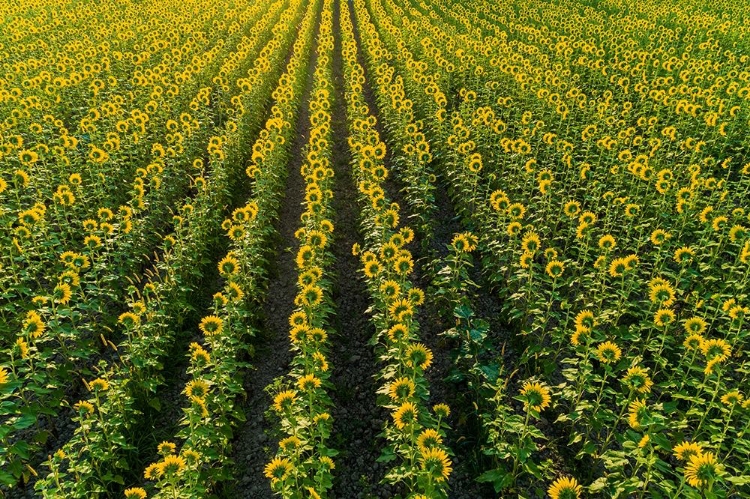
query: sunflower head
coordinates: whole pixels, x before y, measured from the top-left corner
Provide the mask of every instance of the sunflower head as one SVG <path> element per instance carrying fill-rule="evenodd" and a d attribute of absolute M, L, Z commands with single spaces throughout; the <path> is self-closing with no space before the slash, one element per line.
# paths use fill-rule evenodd
<path fill-rule="evenodd" d="M 418 419 L 418 409 L 412 402 L 403 402 L 393 414 L 394 424 L 400 430 L 417 423 Z"/>
<path fill-rule="evenodd" d="M 689 461 L 691 456 L 700 454 L 703 452 L 703 448 L 701 444 L 696 442 L 682 442 L 673 448 L 674 455 L 678 460 L 685 461 Z"/>
<path fill-rule="evenodd" d="M 430 474 L 436 482 L 441 482 L 447 480 L 452 471 L 451 462 L 446 452 L 442 449 L 438 447 L 430 447 L 422 449 L 420 458 L 422 465 L 422 470 Z"/>
<path fill-rule="evenodd" d="M 607 341 L 598 345 L 596 350 L 596 354 L 600 362 L 606 364 L 615 363 L 620 359 L 622 355 L 622 351 L 617 345 L 610 341 Z"/>
<path fill-rule="evenodd" d="M 576 479 L 571 477 L 561 477 L 551 484 L 548 490 L 548 493 L 552 499 L 579 499 L 581 496 L 582 488 L 578 483 Z"/>
<path fill-rule="evenodd" d="M 431 351 L 424 345 L 420 343 L 416 343 L 409 346 L 406 351 L 406 362 L 409 367 L 418 367 L 423 370 L 427 369 L 432 364 L 433 355 Z"/>
<path fill-rule="evenodd" d="M 715 454 L 710 452 L 697 453 L 690 456 L 684 473 L 687 481 L 692 487 L 698 488 L 702 488 L 712 483 L 723 476 L 723 467 L 718 461 Z"/>
<path fill-rule="evenodd" d="M 525 382 L 520 393 L 527 411 L 528 409 L 538 412 L 543 410 L 551 404 L 551 398 L 549 389 L 541 384 L 536 382 Z"/>

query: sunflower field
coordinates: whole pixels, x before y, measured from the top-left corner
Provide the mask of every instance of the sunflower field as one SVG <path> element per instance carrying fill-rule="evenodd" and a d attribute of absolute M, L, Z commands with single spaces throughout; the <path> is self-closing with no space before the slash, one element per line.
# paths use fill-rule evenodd
<path fill-rule="evenodd" d="M 211 498 L 288 499 L 663 498 L 716 499 L 750 497 L 750 18 L 750 4 L 733 0 L 511 0 L 507 2 L 444 0 L 14 0 L 0 3 L 0 444 L 0 498 Z"/>

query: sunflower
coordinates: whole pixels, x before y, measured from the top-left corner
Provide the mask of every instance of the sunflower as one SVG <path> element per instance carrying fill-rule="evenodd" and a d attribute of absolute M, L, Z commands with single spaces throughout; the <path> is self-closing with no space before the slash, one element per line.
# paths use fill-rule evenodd
<path fill-rule="evenodd" d="M 667 283 L 661 283 L 652 287 L 649 296 L 651 303 L 658 304 L 668 307 L 674 303 L 675 299 L 675 292 L 671 285 Z"/>
<path fill-rule="evenodd" d="M 417 444 L 421 452 L 423 453 L 428 449 L 441 446 L 443 441 L 441 435 L 435 430 L 431 428 L 427 428 L 421 432 L 417 439 Z"/>
<path fill-rule="evenodd" d="M 721 402 L 728 406 L 732 406 L 736 404 L 740 404 L 743 401 L 744 397 L 737 389 L 730 391 L 725 394 L 721 397 Z"/>
<path fill-rule="evenodd" d="M 401 288 L 399 284 L 395 281 L 391 280 L 387 280 L 382 283 L 379 289 L 387 299 L 392 300 L 398 297 L 401 292 Z"/>
<path fill-rule="evenodd" d="M 29 350 L 28 343 L 24 339 L 19 337 L 16 341 L 14 345 L 13 351 L 14 355 L 18 355 L 23 359 L 27 358 L 29 354 Z"/>
<path fill-rule="evenodd" d="M 558 278 L 563 275 L 564 269 L 564 263 L 557 260 L 553 260 L 548 263 L 545 270 L 548 275 L 554 279 Z"/>
<path fill-rule="evenodd" d="M 409 256 L 401 256 L 395 259 L 394 265 L 394 269 L 396 273 L 402 276 L 406 276 L 410 274 L 413 270 L 414 264 L 412 258 Z"/>
<path fill-rule="evenodd" d="M 540 237 L 534 232 L 529 232 L 523 237 L 522 242 L 522 248 L 524 252 L 533 254 L 538 250 L 541 244 Z"/>
<path fill-rule="evenodd" d="M 425 295 L 423 290 L 419 288 L 411 288 L 407 294 L 407 298 L 410 303 L 415 306 L 419 306 L 423 304 L 425 299 Z"/>
<path fill-rule="evenodd" d="M 612 260 L 609 267 L 609 272 L 610 276 L 615 277 L 619 277 L 623 276 L 628 269 L 627 263 L 624 258 L 617 258 Z"/>
<path fill-rule="evenodd" d="M 365 262 L 364 267 L 364 272 L 366 277 L 371 279 L 375 277 L 381 272 L 381 268 L 380 264 L 375 260 Z"/>
<path fill-rule="evenodd" d="M 407 326 L 401 323 L 397 323 L 390 328 L 387 333 L 389 340 L 395 343 L 401 342 L 407 340 L 409 336 L 409 330 Z"/>
<path fill-rule="evenodd" d="M 582 487 L 578 483 L 576 479 L 571 477 L 561 477 L 552 483 L 548 490 L 548 493 L 552 499 L 578 499 L 581 497 Z"/>
<path fill-rule="evenodd" d="M 138 487 L 133 488 L 129 488 L 124 491 L 124 495 L 126 499 L 146 499 L 147 495 L 145 489 Z"/>
<path fill-rule="evenodd" d="M 288 453 L 294 451 L 299 448 L 302 444 L 301 439 L 293 435 L 283 439 L 279 443 L 279 447 Z"/>
<path fill-rule="evenodd" d="M 514 221 L 509 224 L 508 225 L 506 230 L 508 235 L 512 237 L 513 237 L 519 234 L 522 228 L 522 225 L 518 222 Z"/>
<path fill-rule="evenodd" d="M 441 482 L 447 480 L 452 471 L 451 462 L 446 452 L 442 449 L 434 447 L 421 449 L 421 454 L 422 470 L 431 474 L 436 481 Z"/>
<path fill-rule="evenodd" d="M 23 323 L 23 330 L 25 334 L 27 334 L 33 338 L 39 338 L 44 332 L 46 328 L 45 324 L 42 320 L 40 315 L 34 311 L 28 311 L 26 317 Z"/>
<path fill-rule="evenodd" d="M 79 401 L 73 406 L 79 413 L 79 415 L 90 415 L 94 413 L 95 408 L 90 402 L 86 401 Z M 2 384 L 0 382 L 0 387 Z"/>
<path fill-rule="evenodd" d="M 176 446 L 174 443 L 167 441 L 163 441 L 157 446 L 157 450 L 160 455 L 167 456 L 176 453 Z"/>
<path fill-rule="evenodd" d="M 140 322 L 140 317 L 132 312 L 125 312 L 120 314 L 118 318 L 118 322 L 123 325 L 127 329 L 131 329 L 137 326 Z"/>
<path fill-rule="evenodd" d="M 616 362 L 622 357 L 622 352 L 620 348 L 614 343 L 610 341 L 607 341 L 598 345 L 596 350 L 596 354 L 600 362 L 607 364 Z"/>
<path fill-rule="evenodd" d="M 223 320 L 215 315 L 211 315 L 203 318 L 199 325 L 200 330 L 207 336 L 216 336 L 222 333 L 223 329 Z"/>
<path fill-rule="evenodd" d="M 731 345 L 723 339 L 710 339 L 702 342 L 700 347 L 703 354 L 707 360 L 712 361 L 723 362 L 728 359 L 731 354 Z"/>
<path fill-rule="evenodd" d="M 646 404 L 644 400 L 637 399 L 630 403 L 628 407 L 629 413 L 628 420 L 630 427 L 638 431 L 642 426 L 644 420 L 648 414 L 648 409 Z"/>
<path fill-rule="evenodd" d="M 0 388 L 1 388 L 8 383 L 9 377 L 9 371 L 3 367 L 0 367 Z"/>
<path fill-rule="evenodd" d="M 407 299 L 400 299 L 394 301 L 389 308 L 389 314 L 396 320 L 400 322 L 407 322 L 412 318 L 414 311 L 412 302 Z"/>
<path fill-rule="evenodd" d="M 401 430 L 408 426 L 417 422 L 418 414 L 417 406 L 410 402 L 403 402 L 393 414 L 394 423 L 397 428 Z"/>
<path fill-rule="evenodd" d="M 674 456 L 679 460 L 683 461 L 687 461 L 694 455 L 698 455 L 703 452 L 703 448 L 701 444 L 696 442 L 682 442 L 673 448 Z"/>
<path fill-rule="evenodd" d="M 184 470 L 186 466 L 186 462 L 181 456 L 173 455 L 168 455 L 159 464 L 161 475 L 172 476 L 178 475 Z"/>
<path fill-rule="evenodd" d="M 516 220 L 520 220 L 524 217 L 526 210 L 523 204 L 519 203 L 512 203 L 508 208 L 508 213 L 512 219 Z"/>
<path fill-rule="evenodd" d="M 319 305 L 322 301 L 323 297 L 323 292 L 320 287 L 314 285 L 303 287 L 300 292 L 299 297 L 300 303 L 306 307 L 315 307 Z"/>
<path fill-rule="evenodd" d="M 686 349 L 691 350 L 695 350 L 702 347 L 700 346 L 706 341 L 701 335 L 697 334 L 693 334 L 684 339 L 683 345 Z"/>
<path fill-rule="evenodd" d="M 290 326 L 294 327 L 307 325 L 308 320 L 307 315 L 304 311 L 297 311 L 292 313 L 289 318 L 289 322 Z"/>
<path fill-rule="evenodd" d="M 564 206 L 563 211 L 565 215 L 571 218 L 575 218 L 579 213 L 581 209 L 581 203 L 575 200 L 567 202 Z"/>
<path fill-rule="evenodd" d="M 271 483 L 275 483 L 281 480 L 285 480 L 294 469 L 294 467 L 290 461 L 286 458 L 276 457 L 269 463 L 268 463 L 263 471 L 264 475 L 271 480 Z"/>
<path fill-rule="evenodd" d="M 415 392 L 415 383 L 410 379 L 405 377 L 401 377 L 389 384 L 388 391 L 389 395 L 392 399 L 397 401 L 411 398 Z"/>
<path fill-rule="evenodd" d="M 629 368 L 622 381 L 628 388 L 641 394 L 650 393 L 653 382 L 650 378 L 647 370 L 639 366 L 634 366 Z"/>
<path fill-rule="evenodd" d="M 525 252 L 519 257 L 519 263 L 520 267 L 524 269 L 528 269 L 531 265 L 533 262 L 534 257 L 533 253 Z"/>
<path fill-rule="evenodd" d="M 669 233 L 661 229 L 657 229 L 652 232 L 650 239 L 653 244 L 659 246 L 666 242 L 671 236 Z"/>
<path fill-rule="evenodd" d="M 693 487 L 698 488 L 711 484 L 723 475 L 723 467 L 718 461 L 715 454 L 710 452 L 691 454 L 684 472 L 686 481 Z"/>
<path fill-rule="evenodd" d="M 706 330 L 708 325 L 706 321 L 699 317 L 694 317 L 685 321 L 684 326 L 685 332 L 690 335 L 702 335 Z"/>
<path fill-rule="evenodd" d="M 151 481 L 155 481 L 159 479 L 162 475 L 161 470 L 159 463 L 152 463 L 145 469 L 144 474 L 144 479 Z"/>
<path fill-rule="evenodd" d="M 416 343 L 411 345 L 407 348 L 405 356 L 406 360 L 406 364 L 410 367 L 414 367 L 417 366 L 423 370 L 427 369 L 432 364 L 433 355 L 431 351 L 424 345 L 420 343 Z"/>
<path fill-rule="evenodd" d="M 225 277 L 236 274 L 239 270 L 240 266 L 238 260 L 232 256 L 228 255 L 220 261 L 218 265 L 218 269 L 221 275 Z"/>
<path fill-rule="evenodd" d="M 207 382 L 201 379 L 195 379 L 188 382 L 185 388 L 185 394 L 190 398 L 204 399 L 209 391 L 209 386 Z"/>
<path fill-rule="evenodd" d="M 327 333 L 324 329 L 320 328 L 309 328 L 306 332 L 307 338 L 314 342 L 321 343 L 325 342 L 327 338 Z"/>
<path fill-rule="evenodd" d="M 580 329 L 587 332 L 591 331 L 595 327 L 596 323 L 594 314 L 589 310 L 583 310 L 577 314 L 575 321 L 576 329 Z"/>
<path fill-rule="evenodd" d="M 543 410 L 551 404 L 551 398 L 549 389 L 541 384 L 536 382 L 525 382 L 520 393 L 524 403 L 525 408 L 538 412 Z"/>
<path fill-rule="evenodd" d="M 654 317 L 654 322 L 657 327 L 665 327 L 675 321 L 676 317 L 674 312 L 670 309 L 660 309 L 655 312 Z"/>
<path fill-rule="evenodd" d="M 90 390 L 96 392 L 105 391 L 109 389 L 109 384 L 107 380 L 100 378 L 98 378 L 93 380 L 88 383 Z"/>
<path fill-rule="evenodd" d="M 297 380 L 297 386 L 301 391 L 306 392 L 313 390 L 321 386 L 321 380 L 312 374 L 308 374 L 303 376 Z"/>
<path fill-rule="evenodd" d="M 238 302 L 244 298 L 244 293 L 238 284 L 230 281 L 226 288 L 226 293 L 233 302 Z"/>

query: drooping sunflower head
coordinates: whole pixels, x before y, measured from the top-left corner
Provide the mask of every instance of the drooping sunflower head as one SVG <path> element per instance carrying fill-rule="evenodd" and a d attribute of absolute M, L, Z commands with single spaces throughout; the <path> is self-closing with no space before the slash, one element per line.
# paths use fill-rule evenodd
<path fill-rule="evenodd" d="M 622 351 L 617 345 L 610 341 L 606 341 L 598 345 L 596 350 L 596 354 L 600 362 L 605 364 L 614 363 L 620 359 L 622 355 Z"/>
<path fill-rule="evenodd" d="M 649 414 L 647 405 L 644 400 L 636 399 L 628 405 L 628 420 L 630 427 L 636 430 L 640 430 Z"/>
<path fill-rule="evenodd" d="M 283 439 L 279 443 L 279 447 L 284 451 L 288 453 L 294 452 L 295 450 L 299 448 L 302 444 L 301 440 L 296 436 L 293 435 Z"/>
<path fill-rule="evenodd" d="M 220 274 L 225 277 L 233 275 L 238 272 L 240 267 L 239 262 L 237 259 L 230 255 L 228 255 L 219 262 L 218 267 Z"/>
<path fill-rule="evenodd" d="M 399 323 L 392 326 L 388 331 L 388 336 L 389 340 L 395 343 L 403 342 L 407 340 L 409 336 L 409 328 L 403 324 Z"/>
<path fill-rule="evenodd" d="M 200 330 L 207 336 L 216 336 L 220 334 L 223 330 L 223 320 L 219 317 L 214 315 L 210 315 L 203 318 L 199 325 Z"/>
<path fill-rule="evenodd" d="M 701 351 L 708 361 L 712 361 L 715 360 L 719 362 L 724 362 L 731 354 L 731 345 L 726 341 L 722 339 L 710 339 L 702 342 L 701 347 Z"/>
<path fill-rule="evenodd" d="M 411 402 L 403 402 L 393 414 L 394 423 L 397 428 L 401 430 L 417 422 L 418 418 L 418 410 L 415 404 Z"/>
<path fill-rule="evenodd" d="M 625 376 L 623 377 L 622 382 L 631 390 L 642 394 L 649 393 L 653 384 L 653 383 L 648 374 L 648 370 L 638 366 L 634 366 L 629 368 Z"/>
<path fill-rule="evenodd" d="M 418 367 L 423 370 L 427 369 L 432 364 L 433 355 L 431 351 L 424 345 L 420 343 L 416 343 L 409 346 L 406 351 L 406 362 L 409 367 Z"/>
<path fill-rule="evenodd" d="M 195 379 L 188 382 L 185 389 L 185 393 L 189 398 L 193 398 L 204 399 L 208 395 L 209 391 L 209 387 L 208 383 L 204 380 L 200 379 Z"/>
<path fill-rule="evenodd" d="M 308 374 L 301 377 L 297 380 L 297 385 L 300 390 L 304 392 L 308 392 L 320 387 L 322 382 L 319 378 L 312 374 Z"/>
<path fill-rule="evenodd" d="M 715 454 L 710 452 L 704 452 L 691 455 L 685 468 L 685 477 L 687 481 L 692 487 L 701 488 L 713 482 L 724 474 L 723 467 L 718 461 Z"/>
<path fill-rule="evenodd" d="M 684 326 L 685 332 L 689 335 L 702 335 L 706 330 L 708 325 L 706 321 L 700 317 L 693 317 L 686 320 Z"/>
<path fill-rule="evenodd" d="M 545 270 L 548 275 L 554 279 L 556 279 L 562 276 L 564 271 L 564 266 L 563 262 L 557 260 L 553 260 L 548 263 Z"/>
<path fill-rule="evenodd" d="M 389 396 L 396 401 L 400 401 L 411 398 L 415 392 L 415 383 L 410 379 L 405 377 L 401 377 L 390 383 L 388 390 Z"/>
<path fill-rule="evenodd" d="M 98 378 L 93 380 L 88 383 L 90 390 L 96 392 L 100 392 L 105 391 L 109 389 L 109 385 L 108 381 L 102 378 Z"/>
<path fill-rule="evenodd" d="M 738 390 L 735 389 L 728 392 L 721 397 L 721 402 L 725 405 L 729 406 L 733 406 L 739 404 L 743 401 L 744 397 Z"/>
<path fill-rule="evenodd" d="M 667 308 L 663 308 L 656 311 L 654 315 L 654 324 L 658 327 L 665 327 L 674 322 L 676 318 L 675 312 Z"/>
<path fill-rule="evenodd" d="M 147 495 L 146 491 L 143 488 L 137 487 L 133 488 L 129 488 L 124 491 L 124 497 L 127 499 L 146 499 Z"/>
<path fill-rule="evenodd" d="M 537 382 L 525 382 L 520 393 L 526 408 L 538 412 L 543 410 L 550 405 L 551 401 L 550 392 L 548 388 Z"/>
<path fill-rule="evenodd" d="M 290 390 L 286 390 L 277 394 L 274 398 L 274 407 L 277 412 L 281 413 L 291 408 L 296 398 L 296 392 Z"/>
<path fill-rule="evenodd" d="M 430 474 L 436 482 L 441 482 L 447 480 L 452 470 L 451 462 L 446 452 L 442 449 L 438 447 L 430 447 L 422 449 L 420 459 L 422 463 L 422 470 Z"/>
<path fill-rule="evenodd" d="M 552 499 L 579 499 L 581 496 L 582 488 L 578 483 L 576 479 L 571 477 L 561 477 L 551 484 L 548 490 L 548 493 Z"/>
<path fill-rule="evenodd" d="M 703 447 L 700 443 L 696 442 L 682 442 L 673 448 L 674 454 L 677 459 L 683 461 L 688 461 L 691 456 L 703 453 Z"/>
<path fill-rule="evenodd" d="M 443 441 L 442 436 L 436 430 L 431 428 L 428 428 L 423 430 L 420 434 L 417 439 L 417 444 L 421 452 L 423 452 L 428 449 L 441 446 Z"/>
<path fill-rule="evenodd" d="M 167 456 L 176 453 L 176 446 L 174 443 L 167 441 L 163 441 L 157 446 L 157 450 L 159 454 L 163 456 Z"/>

